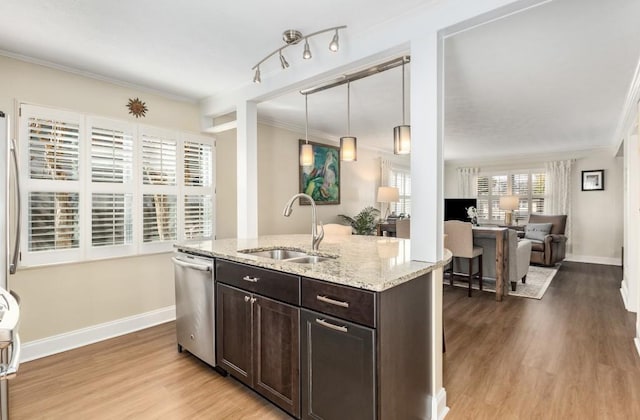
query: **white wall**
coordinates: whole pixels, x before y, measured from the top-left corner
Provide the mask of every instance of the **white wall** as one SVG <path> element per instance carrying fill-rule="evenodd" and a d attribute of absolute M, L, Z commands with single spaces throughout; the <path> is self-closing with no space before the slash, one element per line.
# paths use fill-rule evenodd
<path fill-rule="evenodd" d="M 22 270 L 9 278 L 9 287 L 21 295 L 21 337 L 26 342 L 52 336 L 173 305 L 174 299 L 173 272 L 168 254 L 155 255 L 64 265 Z M 12 128 L 16 127 L 14 104 L 15 100 L 120 119 L 141 122 L 151 125 L 195 132 L 200 132 L 199 108 L 195 104 L 172 100 L 154 94 L 0 56 L 0 109 L 12 116 Z M 145 102 L 148 108 L 146 118 L 135 120 L 126 107 L 129 98 L 136 97 Z"/>
<path fill-rule="evenodd" d="M 310 233 L 311 225 L 311 210 L 309 206 L 294 205 L 294 210 L 290 217 L 283 217 L 282 211 L 288 199 L 299 191 L 299 176 L 298 141 L 304 134 L 293 131 L 264 124 L 258 124 L 258 199 L 259 211 L 258 230 L 260 235 L 299 233 Z M 341 223 L 338 214 L 354 215 L 367 206 L 381 207 L 375 200 L 380 176 L 380 156 L 408 166 L 408 160 L 368 149 L 361 146 L 358 150 L 358 160 L 354 162 L 341 162 L 341 203 L 337 205 L 318 205 L 318 220 L 324 223 Z M 217 135 L 217 196 L 218 238 L 236 237 L 236 206 L 235 159 L 236 129 Z M 310 141 L 326 144 L 339 145 L 333 141 L 316 137 L 310 137 Z"/>
<path fill-rule="evenodd" d="M 543 155 L 525 157 L 521 156 L 493 161 L 453 161 L 445 163 L 445 197 L 458 197 L 456 174 L 456 167 L 477 167 L 483 170 L 499 170 L 544 168 L 544 161 L 567 159 L 576 159 L 572 172 L 572 204 L 571 235 L 567 259 L 570 260 L 617 265 L 621 264 L 621 249 L 623 241 L 623 159 L 613 156 L 608 148 L 547 156 Z M 605 169 L 605 191 L 581 191 L 581 170 Z"/>

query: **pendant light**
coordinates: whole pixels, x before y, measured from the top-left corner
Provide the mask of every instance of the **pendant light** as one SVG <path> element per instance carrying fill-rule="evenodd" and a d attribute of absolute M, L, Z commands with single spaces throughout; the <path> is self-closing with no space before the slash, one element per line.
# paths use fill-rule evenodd
<path fill-rule="evenodd" d="M 411 150 L 411 126 L 405 124 L 405 61 L 403 57 L 402 68 L 402 125 L 394 127 L 394 154 L 409 154 Z"/>
<path fill-rule="evenodd" d="M 348 125 L 347 136 L 340 138 L 340 160 L 348 162 L 351 161 L 357 161 L 357 138 L 350 135 L 350 81 L 347 84 L 347 121 Z"/>
<path fill-rule="evenodd" d="M 307 95 L 304 95 L 305 97 L 305 144 L 301 144 L 300 151 L 299 161 L 301 166 L 313 166 L 314 160 L 313 147 L 308 141 L 308 102 Z"/>

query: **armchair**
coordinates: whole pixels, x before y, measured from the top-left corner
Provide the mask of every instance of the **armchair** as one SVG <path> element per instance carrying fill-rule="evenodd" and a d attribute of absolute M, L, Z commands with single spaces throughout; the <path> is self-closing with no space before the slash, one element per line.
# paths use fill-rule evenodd
<path fill-rule="evenodd" d="M 528 237 L 528 232 L 525 226 L 525 238 L 529 239 L 532 243 L 531 258 L 531 263 L 548 266 L 552 266 L 561 261 L 565 258 L 565 249 L 567 238 L 564 234 L 566 225 L 567 215 L 551 215 L 531 214 L 529 218 L 529 224 L 536 223 L 551 223 L 551 229 L 541 240 L 537 238 Z"/>

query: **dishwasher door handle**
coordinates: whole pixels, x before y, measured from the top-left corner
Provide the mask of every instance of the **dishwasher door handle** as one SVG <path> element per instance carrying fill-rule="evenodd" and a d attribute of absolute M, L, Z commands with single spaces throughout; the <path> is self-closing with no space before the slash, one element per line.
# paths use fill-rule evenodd
<path fill-rule="evenodd" d="M 212 266 L 208 265 L 200 264 L 193 264 L 195 263 L 186 262 L 174 257 L 172 257 L 172 259 L 173 263 L 181 267 L 193 269 L 201 271 L 212 271 Z"/>

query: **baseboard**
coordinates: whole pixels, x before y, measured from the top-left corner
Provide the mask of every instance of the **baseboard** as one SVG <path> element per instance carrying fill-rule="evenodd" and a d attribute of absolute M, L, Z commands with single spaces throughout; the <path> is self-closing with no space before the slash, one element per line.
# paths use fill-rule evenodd
<path fill-rule="evenodd" d="M 608 257 L 590 256 L 567 254 L 565 258 L 566 261 L 578 262 L 598 264 L 620 266 L 622 266 L 622 261 L 620 257 Z"/>
<path fill-rule="evenodd" d="M 636 312 L 635 308 L 631 308 L 629 302 L 629 296 L 628 281 L 627 279 L 623 279 L 621 283 L 620 291 L 623 301 L 625 308 L 627 311 L 635 313 Z"/>
<path fill-rule="evenodd" d="M 26 362 L 59 353 L 129 333 L 137 331 L 170 321 L 175 320 L 175 305 L 173 305 L 148 312 L 92 326 L 45 338 L 24 343 L 22 347 L 20 362 Z"/>
<path fill-rule="evenodd" d="M 442 387 L 435 397 L 429 397 L 430 403 L 431 419 L 443 420 L 449 411 L 449 409 L 446 405 L 446 391 Z"/>

